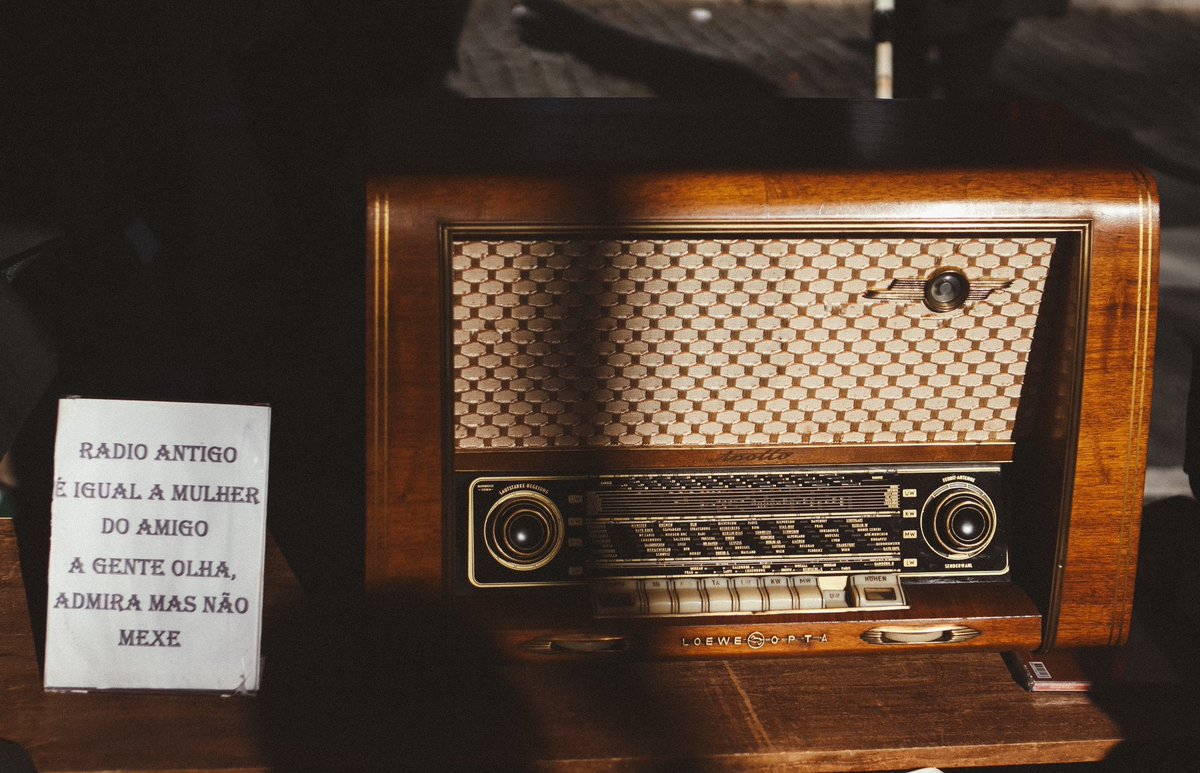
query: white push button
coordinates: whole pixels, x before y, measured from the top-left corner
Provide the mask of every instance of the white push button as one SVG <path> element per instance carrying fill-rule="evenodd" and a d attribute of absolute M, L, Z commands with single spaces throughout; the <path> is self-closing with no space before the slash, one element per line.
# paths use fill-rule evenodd
<path fill-rule="evenodd" d="M 736 577 L 734 581 L 734 590 L 737 598 L 739 611 L 746 612 L 760 612 L 765 610 L 765 599 L 757 577 Z"/>
<path fill-rule="evenodd" d="M 821 591 L 823 608 L 828 609 L 844 608 L 848 606 L 846 594 L 847 577 L 843 575 L 818 575 L 817 584 Z"/>
<path fill-rule="evenodd" d="M 823 591 L 828 590 L 845 590 L 848 578 L 844 575 L 818 575 L 816 579 L 818 587 Z"/>
<path fill-rule="evenodd" d="M 677 614 L 701 614 L 704 610 L 703 597 L 701 593 L 698 580 L 691 579 L 676 580 L 672 583 L 677 605 Z"/>
<path fill-rule="evenodd" d="M 734 599 L 729 580 L 725 578 L 705 578 L 701 582 L 707 601 L 707 611 L 714 613 L 728 613 L 734 611 Z"/>
<path fill-rule="evenodd" d="M 826 590 L 822 591 L 822 596 L 823 608 L 828 609 L 846 608 L 848 607 L 846 590 Z"/>
<path fill-rule="evenodd" d="M 646 610 L 639 581 L 633 580 L 619 580 L 599 583 L 593 587 L 593 597 L 596 613 L 601 616 L 612 615 L 632 615 L 645 614 Z"/>
<path fill-rule="evenodd" d="M 790 586 L 786 577 L 769 577 L 764 582 L 767 598 L 768 609 L 772 611 L 789 611 L 795 609 Z"/>
<path fill-rule="evenodd" d="M 649 615 L 669 615 L 674 611 L 669 587 L 667 580 L 646 580 L 644 584 L 644 590 L 647 602 L 647 610 Z"/>
<path fill-rule="evenodd" d="M 819 609 L 823 608 L 822 594 L 815 577 L 793 577 L 791 580 L 797 609 Z"/>
<path fill-rule="evenodd" d="M 903 605 L 904 599 L 898 576 L 894 574 L 872 574 L 870 575 L 857 575 L 851 578 L 850 589 L 853 604 L 858 607 L 878 607 Z"/>

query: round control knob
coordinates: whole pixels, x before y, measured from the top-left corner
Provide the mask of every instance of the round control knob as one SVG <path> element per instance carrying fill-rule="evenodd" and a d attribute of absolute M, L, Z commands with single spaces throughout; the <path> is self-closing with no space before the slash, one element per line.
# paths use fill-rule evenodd
<path fill-rule="evenodd" d="M 484 541 L 489 552 L 498 563 L 517 571 L 532 571 L 544 566 L 554 559 L 562 545 L 564 534 L 564 522 L 556 505 L 547 497 L 537 491 L 519 490 L 503 495 L 490 509 L 484 519 Z"/>
<path fill-rule="evenodd" d="M 996 515 L 992 502 L 986 493 L 971 484 L 956 482 L 941 487 L 932 494 L 926 502 L 922 512 L 922 530 L 927 544 L 943 557 L 960 560 L 977 555 L 990 544 L 996 532 Z"/>
<path fill-rule="evenodd" d="M 534 554 L 543 549 L 547 543 L 548 535 L 547 525 L 543 519 L 530 512 L 520 512 L 509 519 L 505 528 L 504 542 L 516 552 L 522 554 Z"/>
<path fill-rule="evenodd" d="M 962 307 L 968 298 L 970 291 L 970 282 L 966 276 L 961 270 L 954 268 L 941 268 L 929 275 L 925 282 L 924 289 L 924 301 L 927 307 L 936 312 L 947 312 Z"/>
<path fill-rule="evenodd" d="M 947 518 L 947 531 L 955 543 L 965 546 L 973 545 L 986 536 L 989 525 L 987 515 L 977 506 L 967 504 L 957 509 Z"/>

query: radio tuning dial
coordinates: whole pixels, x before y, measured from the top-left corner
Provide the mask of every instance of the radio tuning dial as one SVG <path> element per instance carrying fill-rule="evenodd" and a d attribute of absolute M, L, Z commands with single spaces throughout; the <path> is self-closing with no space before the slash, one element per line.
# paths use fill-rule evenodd
<path fill-rule="evenodd" d="M 526 490 L 519 490 L 504 495 L 489 509 L 483 524 L 485 545 L 494 560 L 510 569 L 518 571 L 533 571 L 550 563 L 560 551 L 564 537 L 564 521 L 558 508 L 550 499 L 538 492 Z"/>
<path fill-rule="evenodd" d="M 994 506 L 986 493 L 971 484 L 956 482 L 941 487 L 928 497 L 922 512 L 921 526 L 926 543 L 936 552 L 944 557 L 956 560 L 971 558 L 985 550 L 995 536 L 997 520 Z"/>

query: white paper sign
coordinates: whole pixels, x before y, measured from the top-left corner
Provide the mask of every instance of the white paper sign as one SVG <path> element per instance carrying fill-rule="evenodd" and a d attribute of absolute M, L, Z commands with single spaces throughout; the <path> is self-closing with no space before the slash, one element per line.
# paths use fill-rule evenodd
<path fill-rule="evenodd" d="M 155 689 L 253 692 L 258 689 L 270 415 L 269 407 L 70 398 L 60 401 L 56 447 L 44 686 L 48 689 Z"/>

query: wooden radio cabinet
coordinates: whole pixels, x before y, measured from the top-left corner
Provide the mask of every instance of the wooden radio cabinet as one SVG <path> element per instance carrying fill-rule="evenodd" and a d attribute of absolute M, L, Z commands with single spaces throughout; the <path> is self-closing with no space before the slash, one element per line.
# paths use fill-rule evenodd
<path fill-rule="evenodd" d="M 1085 127 L 1054 106 L 800 101 L 710 104 L 626 101 L 475 102 L 397 106 L 376 116 L 367 202 L 367 579 L 372 592 L 401 587 L 437 594 L 516 655 L 629 653 L 658 658 L 903 651 L 924 648 L 1029 649 L 1121 643 L 1129 631 L 1142 499 L 1156 312 L 1158 209 L 1154 181 Z"/>

